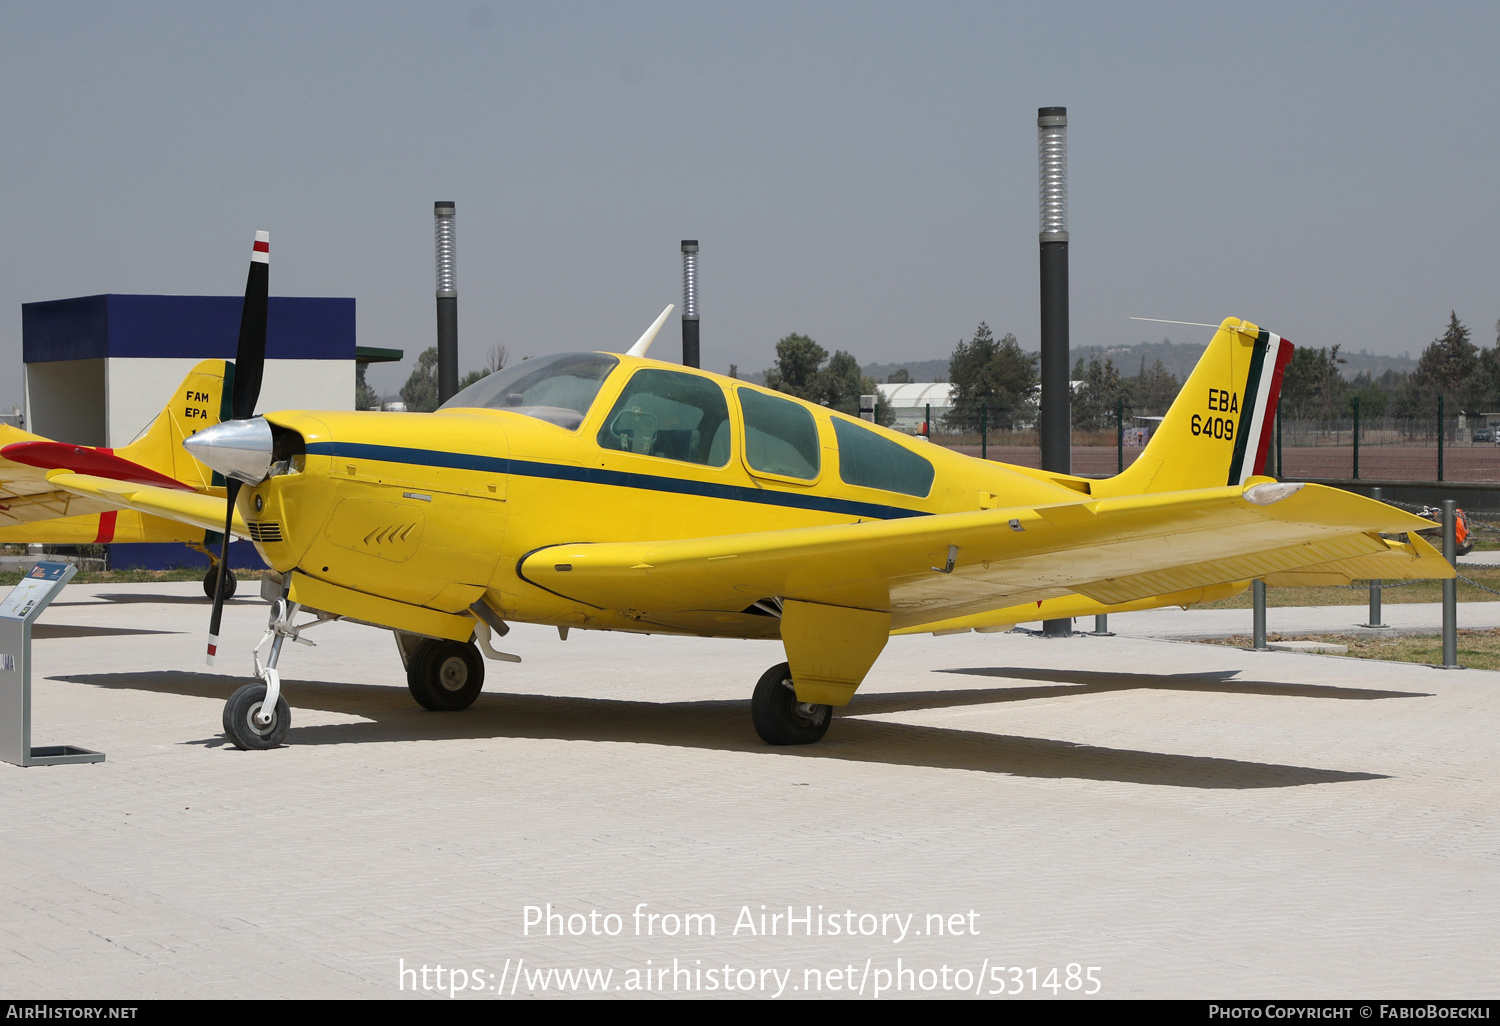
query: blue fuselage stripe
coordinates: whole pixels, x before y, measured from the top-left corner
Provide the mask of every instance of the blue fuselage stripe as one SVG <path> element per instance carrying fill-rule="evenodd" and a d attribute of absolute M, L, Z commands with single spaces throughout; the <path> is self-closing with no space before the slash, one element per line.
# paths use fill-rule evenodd
<path fill-rule="evenodd" d="M 617 471 L 600 468 L 477 455 L 348 442 L 316 442 L 307 446 L 307 454 L 533 477 L 648 490 L 835 513 L 873 519 L 894 519 L 930 515 L 923 511 L 823 496 Z"/>

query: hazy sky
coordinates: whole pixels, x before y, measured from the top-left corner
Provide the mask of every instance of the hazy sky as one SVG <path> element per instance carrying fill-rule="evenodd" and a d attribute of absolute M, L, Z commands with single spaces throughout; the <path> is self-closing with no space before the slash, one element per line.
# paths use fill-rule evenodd
<path fill-rule="evenodd" d="M 99 293 L 238 294 L 254 229 L 273 233 L 272 294 L 356 297 L 360 344 L 406 349 L 408 364 L 371 375 L 378 390 L 394 391 L 434 334 L 432 201 L 457 201 L 460 350 L 465 370 L 501 343 L 516 357 L 564 349 L 625 348 L 681 289 L 679 239 L 700 238 L 704 366 L 758 371 L 771 363 L 777 338 L 797 330 L 867 362 L 943 357 L 982 320 L 1034 348 L 1037 337 L 1037 106 L 1069 107 L 1072 344 L 1198 339 L 1202 330 L 1128 322 L 1131 314 L 1204 321 L 1243 315 L 1301 344 L 1417 354 L 1456 311 L 1482 345 L 1494 345 L 1500 298 L 1500 4 L 1495 3 L 779 3 L 275 3 L 0 3 L 0 406 L 19 400 L 21 303 Z M 654 355 L 680 354 L 675 316 Z"/>

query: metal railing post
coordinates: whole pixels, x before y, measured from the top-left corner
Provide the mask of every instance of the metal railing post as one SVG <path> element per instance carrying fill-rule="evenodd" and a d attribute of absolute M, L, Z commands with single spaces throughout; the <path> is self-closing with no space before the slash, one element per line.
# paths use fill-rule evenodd
<path fill-rule="evenodd" d="M 1117 473 L 1123 473 L 1123 400 L 1117 400 Z"/>
<path fill-rule="evenodd" d="M 1263 581 L 1255 579 L 1252 583 L 1253 601 L 1253 647 L 1255 651 L 1268 651 L 1268 646 L 1266 640 L 1266 587 Z"/>
<path fill-rule="evenodd" d="M 1443 623 L 1442 628 L 1443 668 L 1457 668 L 1456 623 L 1456 577 L 1442 581 L 1442 601 Z M 1443 501 L 1443 557 L 1456 569 L 1456 500 L 1448 499 Z"/>
<path fill-rule="evenodd" d="M 1284 479 L 1285 475 L 1282 440 L 1282 419 L 1279 409 L 1276 418 L 1276 453 L 1277 479 Z"/>
<path fill-rule="evenodd" d="M 1368 621 L 1364 626 L 1368 628 L 1385 628 L 1382 619 L 1382 582 L 1376 578 L 1369 581 L 1369 608 Z M 1372 488 L 1371 497 L 1377 501 L 1382 501 L 1382 489 L 1377 486 Z"/>
<path fill-rule="evenodd" d="M 1353 457 L 1352 466 L 1352 479 L 1359 480 L 1360 417 L 1360 397 L 1356 394 L 1353 398 L 1353 421 L 1352 444 Z"/>
<path fill-rule="evenodd" d="M 1440 483 L 1444 479 L 1444 398 L 1441 394 L 1438 398 L 1437 429 L 1437 479 Z"/>

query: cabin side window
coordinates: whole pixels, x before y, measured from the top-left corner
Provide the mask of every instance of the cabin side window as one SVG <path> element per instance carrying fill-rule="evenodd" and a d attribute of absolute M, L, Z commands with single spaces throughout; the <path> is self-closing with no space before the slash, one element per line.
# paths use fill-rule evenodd
<path fill-rule="evenodd" d="M 759 472 L 806 480 L 816 479 L 820 471 L 820 450 L 816 424 L 810 412 L 800 404 L 741 387 L 737 393 L 744 413 L 746 460 L 752 469 Z"/>
<path fill-rule="evenodd" d="M 848 484 L 897 492 L 923 498 L 929 494 L 935 475 L 933 465 L 927 460 L 896 442 L 860 425 L 835 417 L 833 423 L 839 449 L 839 471 L 841 479 Z"/>
<path fill-rule="evenodd" d="M 597 439 L 602 448 L 721 468 L 728 463 L 730 451 L 730 425 L 726 398 L 721 388 L 709 379 L 692 374 L 644 368 L 633 375 L 605 420 Z"/>

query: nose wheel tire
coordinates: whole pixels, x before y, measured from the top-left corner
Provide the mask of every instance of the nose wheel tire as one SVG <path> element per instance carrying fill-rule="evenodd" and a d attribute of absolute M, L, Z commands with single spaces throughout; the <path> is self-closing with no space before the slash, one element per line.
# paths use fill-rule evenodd
<path fill-rule="evenodd" d="M 431 711 L 458 711 L 468 708 L 477 698 L 482 688 L 484 677 L 484 663 L 476 647 L 471 643 L 431 639 L 421 643 L 409 658 L 407 672 L 409 690 L 420 705 Z"/>
<path fill-rule="evenodd" d="M 237 588 L 237 579 L 231 570 L 225 569 L 221 586 L 225 601 L 233 597 Z M 211 601 L 214 597 L 215 584 L 219 581 L 219 569 L 211 566 L 204 578 L 203 583 L 205 594 Z"/>
<path fill-rule="evenodd" d="M 222 721 L 226 737 L 240 750 L 265 750 L 282 745 L 290 725 L 289 707 L 284 697 L 278 697 L 272 721 L 264 725 L 257 721 L 256 716 L 261 711 L 267 691 L 265 684 L 256 683 L 243 686 L 234 692 L 225 704 Z"/>
<path fill-rule="evenodd" d="M 827 733 L 833 711 L 830 705 L 799 702 L 794 691 L 788 663 L 781 663 L 771 668 L 760 678 L 753 693 L 751 705 L 752 720 L 757 733 L 768 744 L 781 746 L 816 743 Z"/>

